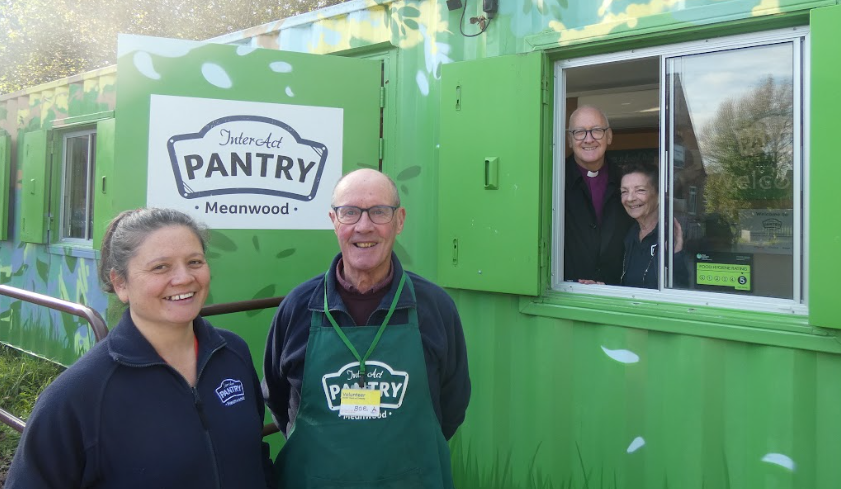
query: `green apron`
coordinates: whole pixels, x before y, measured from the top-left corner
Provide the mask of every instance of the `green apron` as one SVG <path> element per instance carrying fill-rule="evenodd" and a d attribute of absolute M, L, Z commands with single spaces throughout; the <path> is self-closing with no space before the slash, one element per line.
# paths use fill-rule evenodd
<path fill-rule="evenodd" d="M 341 329 L 347 341 L 356 348 L 353 353 L 337 332 L 338 328 L 329 313 L 313 312 L 306 354 L 300 406 L 287 440 L 275 463 L 280 488 L 289 489 L 453 489 L 450 462 L 450 452 L 431 402 L 416 308 L 409 309 L 408 324 L 388 324 L 405 282 L 413 295 L 414 291 L 410 278 L 405 274 L 383 325 L 350 327 Z M 364 361 L 367 388 L 381 390 L 381 412 L 377 418 L 361 418 L 339 415 L 341 388 L 358 388 L 361 356 L 356 352 L 367 352 Z"/>

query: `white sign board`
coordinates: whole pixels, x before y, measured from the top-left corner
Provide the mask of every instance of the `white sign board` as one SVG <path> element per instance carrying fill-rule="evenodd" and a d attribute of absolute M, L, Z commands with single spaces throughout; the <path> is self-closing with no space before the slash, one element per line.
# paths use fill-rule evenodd
<path fill-rule="evenodd" d="M 342 109 L 336 108 L 151 95 L 150 112 L 147 205 L 151 207 L 168 207 L 184 211 L 213 229 L 333 229 L 328 215 L 332 190 L 342 172 Z"/>

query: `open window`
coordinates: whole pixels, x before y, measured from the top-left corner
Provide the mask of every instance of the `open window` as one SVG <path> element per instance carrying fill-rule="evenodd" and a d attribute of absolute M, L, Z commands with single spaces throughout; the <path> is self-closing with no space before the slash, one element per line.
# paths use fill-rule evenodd
<path fill-rule="evenodd" d="M 93 212 L 95 163 L 96 159 L 96 131 L 92 129 L 65 133 L 62 137 L 62 146 L 61 185 L 59 239 L 66 242 L 90 243 L 92 239 L 93 225 Z"/>
<path fill-rule="evenodd" d="M 588 105 L 600 108 L 607 117 L 613 136 L 606 156 L 627 169 L 640 162 L 655 165 L 656 226 L 636 264 L 623 255 L 621 282 L 612 286 L 584 284 L 565 275 L 564 264 L 582 259 L 565 248 L 565 234 L 570 230 L 563 212 L 554 213 L 553 287 L 558 290 L 747 308 L 804 311 L 803 244 L 804 200 L 801 191 L 805 164 L 803 147 L 804 47 L 808 33 L 806 28 L 718 39 L 556 62 L 556 135 L 555 174 L 566 179 L 563 165 L 570 152 L 566 133 L 569 116 L 577 107 Z M 647 285 L 627 286 L 627 272 L 648 273 Z M 626 233 L 625 244 L 645 243 L 639 225 Z M 564 209 L 564 181 L 555 184 L 555 209 Z M 634 205 L 622 205 L 630 215 Z M 656 280 L 651 282 L 651 271 L 656 271 Z"/>
<path fill-rule="evenodd" d="M 110 197 L 106 192 L 106 178 L 113 166 L 113 138 L 114 120 L 111 113 L 102 113 L 89 116 L 80 116 L 84 121 L 49 130 L 38 130 L 25 133 L 23 137 L 21 165 L 22 185 L 20 223 L 20 241 L 32 243 L 46 243 L 56 253 L 78 253 L 82 256 L 93 251 L 94 244 L 98 245 L 103 229 L 94 227 L 95 214 L 107 216 L 112 215 Z"/>

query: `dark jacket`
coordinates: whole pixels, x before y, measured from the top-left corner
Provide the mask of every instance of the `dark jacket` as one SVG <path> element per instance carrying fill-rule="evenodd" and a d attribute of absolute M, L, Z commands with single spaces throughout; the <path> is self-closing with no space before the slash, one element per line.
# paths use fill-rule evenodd
<path fill-rule="evenodd" d="M 264 408 L 258 380 L 247 345 L 233 333 L 216 329 L 199 316 L 192 324 L 199 344 L 196 387 L 192 388 L 178 372 L 166 364 L 135 326 L 127 310 L 116 328 L 58 377 L 40 396 L 29 419 L 6 481 L 6 489 L 73 489 L 77 488 L 156 489 L 266 488 L 273 482 L 268 447 L 261 440 Z"/>
<path fill-rule="evenodd" d="M 445 438 L 450 439 L 463 421 L 471 393 L 465 342 L 459 316 L 454 303 L 442 288 L 411 272 L 407 272 L 414 286 L 414 297 L 405 286 L 389 323 L 400 324 L 407 322 L 409 308 L 416 306 L 432 404 Z M 298 412 L 301 396 L 304 367 L 312 312 L 324 310 L 324 275 L 319 275 L 295 288 L 280 304 L 269 333 L 264 360 L 263 392 L 268 406 L 282 432 L 287 434 Z M 341 299 L 337 288 L 335 275 L 341 253 L 334 258 L 329 270 L 327 286 L 329 310 L 340 327 L 354 327 L 355 323 Z M 394 276 L 390 289 L 369 319 L 368 324 L 381 324 L 395 295 L 403 269 L 397 257 L 392 253 Z M 329 322 L 324 321 L 322 327 L 332 328 Z"/>
<path fill-rule="evenodd" d="M 596 280 L 611 285 L 618 285 L 620 281 L 624 248 L 623 241 L 633 221 L 626 212 L 621 203 L 619 189 L 621 181 L 621 169 L 607 155 L 605 165 L 608 169 L 608 181 L 601 225 L 598 224 L 589 189 L 578 168 L 573 155 L 566 159 L 564 246 L 564 281 L 575 281 L 582 279 Z"/>
<path fill-rule="evenodd" d="M 658 243 L 659 235 L 658 231 L 659 225 L 641 240 L 638 239 L 640 228 L 638 223 L 634 222 L 633 226 L 629 230 L 625 239 L 625 251 L 623 259 L 623 271 L 621 285 L 654 289 L 658 288 L 659 263 L 660 247 Z M 683 250 L 674 254 L 673 260 L 674 264 L 673 283 L 674 287 L 687 288 L 689 280 L 685 254 Z"/>

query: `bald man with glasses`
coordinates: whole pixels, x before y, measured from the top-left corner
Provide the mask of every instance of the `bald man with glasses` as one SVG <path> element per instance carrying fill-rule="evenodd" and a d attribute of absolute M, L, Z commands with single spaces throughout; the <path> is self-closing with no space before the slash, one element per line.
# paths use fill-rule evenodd
<path fill-rule="evenodd" d="M 621 176 L 620 168 L 607 157 L 606 150 L 611 143 L 613 135 L 607 118 L 601 110 L 592 106 L 580 106 L 571 114 L 567 129 L 567 141 L 573 153 L 566 161 L 565 182 L 564 269 L 564 281 L 618 285 L 622 275 L 623 239 L 633 222 L 622 206 L 619 191 Z"/>
<path fill-rule="evenodd" d="M 394 181 L 379 171 L 364 168 L 345 175 L 334 188 L 330 215 L 341 251 L 325 273 L 295 288 L 281 303 L 272 324 L 265 353 L 263 393 L 274 420 L 287 439 L 275 462 L 281 488 L 336 487 L 452 489 L 453 485 L 448 441 L 463 422 L 471 391 L 464 336 L 456 305 L 443 289 L 416 274 L 404 270 L 393 249 L 397 235 L 402 231 L 406 216 Z"/>

